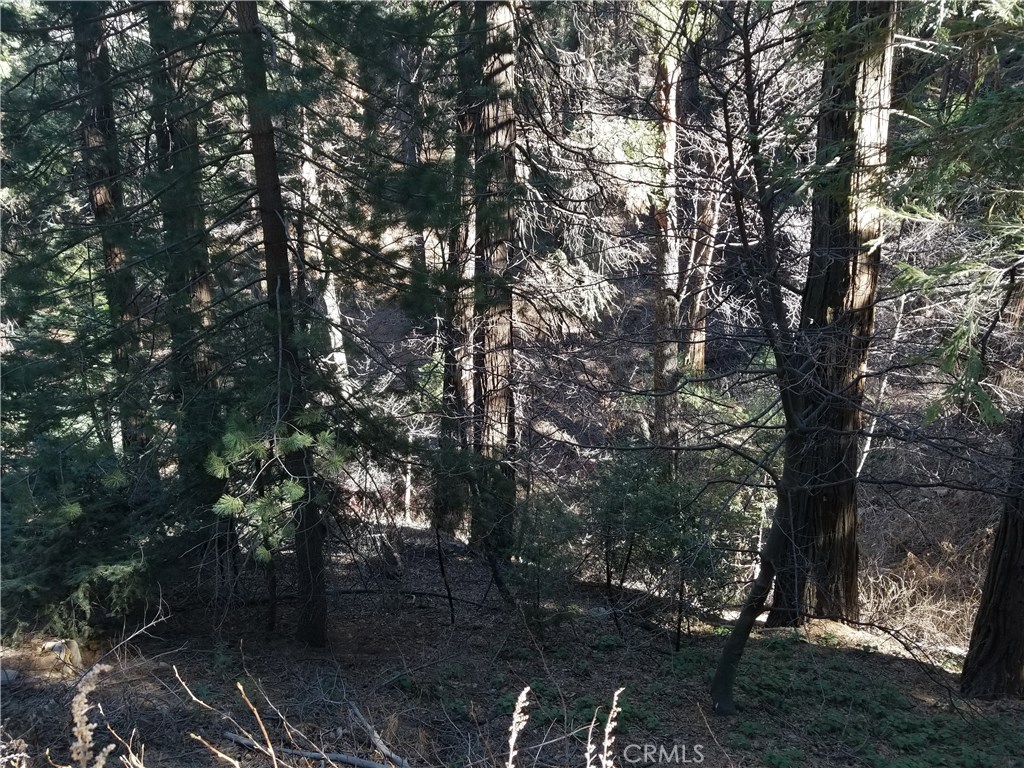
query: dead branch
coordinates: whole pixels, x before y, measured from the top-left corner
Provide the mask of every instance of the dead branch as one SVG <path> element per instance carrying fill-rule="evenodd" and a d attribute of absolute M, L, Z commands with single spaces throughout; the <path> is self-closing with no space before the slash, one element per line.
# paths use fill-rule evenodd
<path fill-rule="evenodd" d="M 280 753 L 314 760 L 324 760 L 341 763 L 359 768 L 391 768 L 386 765 L 354 756 L 338 753 L 328 753 L 320 751 L 307 751 L 281 747 L 275 751 Z M 224 731 L 222 735 L 226 739 L 242 746 L 267 754 L 269 749 L 254 740 L 239 735 L 229 731 Z"/>
<path fill-rule="evenodd" d="M 397 755 L 388 748 L 381 737 L 363 715 L 355 703 L 349 702 L 350 709 L 355 720 L 365 729 L 376 749 L 388 760 L 394 764 L 398 768 L 410 768 L 407 760 Z"/>

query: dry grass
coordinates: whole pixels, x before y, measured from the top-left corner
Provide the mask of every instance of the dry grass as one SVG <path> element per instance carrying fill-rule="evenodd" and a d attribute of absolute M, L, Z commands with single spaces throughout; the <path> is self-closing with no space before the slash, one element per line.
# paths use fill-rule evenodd
<path fill-rule="evenodd" d="M 268 698 L 264 700 L 291 738 L 292 747 L 276 746 L 270 734 L 265 717 L 250 698 L 241 682 L 237 686 L 238 693 L 257 726 L 258 732 L 250 732 L 229 712 L 213 707 L 198 697 L 179 676 L 181 687 L 198 706 L 214 714 L 234 729 L 221 734 L 227 742 L 243 747 L 265 758 L 271 768 L 301 768 L 315 763 L 321 768 L 341 768 L 348 765 L 357 768 L 409 768 L 409 762 L 387 747 L 381 737 L 353 704 L 352 711 L 357 720 L 368 732 L 382 762 L 352 755 L 334 753 L 315 747 L 309 738 L 292 724 Z M 120 746 L 117 761 L 125 768 L 146 768 L 144 745 L 136 742 L 134 731 L 131 739 L 125 741 L 110 725 L 106 729 L 114 740 L 101 747 L 97 744 L 96 730 L 104 719 L 103 707 L 90 701 L 89 697 L 96 689 L 101 678 L 113 670 L 109 665 L 96 665 L 83 676 L 71 704 L 72 734 L 70 754 L 73 765 L 55 763 L 46 752 L 51 768 L 104 768 Z M 613 751 L 616 718 L 620 714 L 619 697 L 624 689 L 619 689 L 614 695 L 600 744 L 595 743 L 596 711 L 588 729 L 584 768 L 614 768 L 615 758 Z M 519 751 L 516 743 L 527 726 L 530 688 L 526 687 L 519 694 L 509 727 L 508 750 L 504 768 L 516 768 Z M 0 732 L 0 766 L 23 768 L 29 762 L 28 745 L 20 740 L 11 740 Z M 189 737 L 203 745 L 217 762 L 242 768 L 242 762 L 198 734 L 190 732 Z M 311 746 L 297 748 L 300 740 Z"/>
<path fill-rule="evenodd" d="M 880 498 L 868 492 L 860 533 L 862 557 L 860 577 L 862 616 L 868 621 L 900 631 L 925 648 L 940 655 L 963 656 L 966 652 L 985 574 L 994 523 L 998 518 L 999 502 L 986 494 L 940 488 L 918 491 L 907 497 Z"/>

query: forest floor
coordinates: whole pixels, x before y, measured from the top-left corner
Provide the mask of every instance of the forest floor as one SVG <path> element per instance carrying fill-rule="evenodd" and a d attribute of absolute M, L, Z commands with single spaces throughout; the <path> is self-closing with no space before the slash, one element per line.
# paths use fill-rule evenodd
<path fill-rule="evenodd" d="M 242 684 L 274 745 L 347 754 L 386 763 L 349 708 L 354 703 L 390 750 L 415 766 L 507 766 L 511 717 L 519 693 L 529 685 L 529 721 L 519 738 L 515 766 L 586 766 L 587 733 L 596 710 L 599 717 L 593 740 L 601 753 L 602 723 L 616 689 L 623 688 L 611 752 L 617 766 L 661 764 L 744 767 L 851 766 L 906 768 L 1011 768 L 1024 765 L 1024 702 L 978 703 L 959 698 L 955 670 L 913 652 L 885 635 L 825 622 L 799 630 L 759 630 L 752 635 L 737 684 L 738 715 L 724 719 L 712 713 L 707 691 L 727 627 L 691 623 L 676 652 L 673 633 L 648 620 L 615 624 L 600 590 L 584 586 L 536 612 L 513 612 L 497 597 L 485 562 L 470 556 L 448 556 L 445 569 L 456 601 L 454 625 L 430 537 L 421 531 L 406 550 L 403 580 L 389 591 L 363 587 L 332 591 L 330 645 L 315 651 L 262 631 L 265 607 L 234 611 L 213 634 L 203 607 L 173 615 L 107 653 L 102 662 L 112 665 L 90 698 L 103 708 L 90 714 L 145 749 L 145 766 L 272 765 L 270 758 L 226 740 L 224 732 L 249 733 L 262 742 L 260 724 L 236 687 Z M 2 689 L 3 766 L 47 765 L 47 748 L 58 765 L 68 762 L 74 680 L 53 669 L 53 657 L 39 654 L 42 637 L 26 637 L 2 653 L 3 668 L 21 673 Z M 354 565 L 339 564 L 331 585 L 360 578 Z M 326 765 L 330 763 L 285 756 L 276 765 Z M 86 664 L 103 655 L 103 647 L 85 647 Z M 281 627 L 290 626 L 289 603 L 281 604 Z M 102 726 L 95 734 L 98 747 L 112 739 Z M 221 758 L 189 734 L 197 734 L 226 756 Z M 22 764 L 12 755 L 20 749 L 29 756 Z"/>

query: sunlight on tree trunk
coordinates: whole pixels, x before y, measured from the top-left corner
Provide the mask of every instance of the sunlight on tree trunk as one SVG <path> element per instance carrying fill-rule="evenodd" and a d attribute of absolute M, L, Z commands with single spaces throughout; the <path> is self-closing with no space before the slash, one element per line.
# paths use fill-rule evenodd
<path fill-rule="evenodd" d="M 485 491 L 475 512 L 474 522 L 485 546 L 503 556 L 511 551 L 516 499 L 516 482 L 514 466 L 516 440 L 515 407 L 513 397 L 513 303 L 512 282 L 516 256 L 515 180 L 515 117 L 513 99 L 515 88 L 515 31 L 511 2 L 478 2 L 476 12 L 483 15 L 486 25 L 483 83 L 487 93 L 480 112 L 480 153 L 477 161 L 478 189 L 478 280 L 482 290 L 482 304 L 479 308 L 481 325 L 481 453 L 487 463 L 481 483 Z M 475 519 L 482 513 L 487 519 Z"/>
<path fill-rule="evenodd" d="M 889 2 L 861 2 L 830 8 L 834 23 L 845 22 L 840 47 L 826 61 L 822 81 L 823 109 L 818 121 L 818 166 L 833 164 L 814 190 L 810 262 L 801 315 L 800 337 L 807 349 L 776 349 L 787 421 L 782 478 L 777 483 L 778 502 L 769 538 L 761 557 L 761 572 L 749 592 L 741 616 L 727 642 L 712 686 L 716 710 L 724 715 L 733 712 L 733 684 L 742 653 L 756 616 L 761 612 L 774 575 L 774 604 L 767 621 L 769 627 L 802 623 L 810 603 L 816 614 L 855 619 L 860 615 L 857 592 L 857 471 L 866 355 L 874 329 L 874 304 L 881 254 L 881 222 L 878 187 L 885 164 L 893 49 L 893 5 Z"/>
<path fill-rule="evenodd" d="M 693 190 L 689 198 L 691 213 L 684 228 L 685 236 L 680 254 L 679 279 L 680 299 L 684 307 L 682 322 L 682 362 L 686 369 L 698 374 L 704 371 L 707 354 L 707 321 L 710 310 L 708 296 L 712 266 L 716 260 L 716 249 L 725 193 L 721 179 L 724 168 L 710 139 L 714 126 L 707 95 L 702 92 L 700 82 L 703 75 L 712 80 L 722 67 L 722 42 L 729 33 L 724 14 L 719 17 L 715 29 L 704 29 L 699 38 L 690 41 L 682 63 L 681 100 L 681 118 L 690 144 L 683 153 L 699 174 L 688 183 Z M 711 21 L 698 16 L 693 23 L 694 27 L 709 27 Z"/>
<path fill-rule="evenodd" d="M 664 7 L 657 10 L 659 30 L 658 55 L 655 67 L 655 105 L 658 115 L 661 144 L 661 185 L 657 192 L 659 200 L 651 208 L 656 229 L 655 258 L 655 332 L 653 359 L 654 418 L 652 438 L 656 446 L 667 451 L 663 463 L 670 477 L 675 475 L 675 458 L 671 450 L 678 445 L 674 392 L 678 382 L 680 255 L 678 211 L 678 108 L 681 67 L 677 52 L 680 32 L 678 26 L 684 22 Z"/>
<path fill-rule="evenodd" d="M 451 193 L 461 215 L 449 230 L 440 334 L 442 347 L 443 371 L 440 434 L 441 453 L 435 479 L 434 504 L 434 523 L 451 535 L 467 519 L 471 488 L 471 456 L 478 448 L 474 365 L 476 358 L 474 303 L 476 268 L 476 204 L 474 199 L 475 145 L 479 130 L 479 106 L 471 94 L 480 69 L 474 24 L 474 9 L 472 3 L 459 3 L 455 26 L 458 38 L 457 85 L 452 160 L 454 174 Z"/>
<path fill-rule="evenodd" d="M 801 314 L 801 348 L 794 356 L 799 371 L 792 374 L 798 424 L 790 425 L 791 454 L 798 463 L 803 489 L 791 509 L 790 546 L 778 568 L 770 625 L 797 624 L 811 608 L 816 615 L 856 619 L 860 613 L 857 591 L 857 485 L 867 353 L 874 331 L 875 300 L 882 252 L 882 224 L 879 187 L 885 167 L 893 55 L 891 2 L 857 2 L 833 11 L 837 16 L 848 15 L 843 43 L 826 61 L 822 83 L 824 107 L 818 122 L 817 163 L 826 170 L 816 183 L 812 213 L 811 255 Z"/>

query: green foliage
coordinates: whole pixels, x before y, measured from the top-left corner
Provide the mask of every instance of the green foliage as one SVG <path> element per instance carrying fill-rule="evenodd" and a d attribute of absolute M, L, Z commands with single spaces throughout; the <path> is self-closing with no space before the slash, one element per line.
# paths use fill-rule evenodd
<path fill-rule="evenodd" d="M 219 515 L 226 517 L 241 514 L 244 510 L 244 504 L 242 500 L 228 495 L 223 495 L 214 506 L 214 511 Z"/>
<path fill-rule="evenodd" d="M 951 403 L 970 412 L 987 424 L 999 424 L 1005 418 L 982 383 L 988 374 L 988 368 L 981 356 L 981 340 L 998 321 L 997 313 L 1006 291 L 1013 285 L 1008 281 L 1016 267 L 958 258 L 928 270 L 905 264 L 900 265 L 894 284 L 898 289 L 915 290 L 925 297 L 937 299 L 954 291 L 960 295 L 960 312 L 955 323 L 932 352 L 932 358 L 951 379 L 942 396 L 930 404 L 926 412 L 926 422 L 935 421 Z"/>
<path fill-rule="evenodd" d="M 151 577 L 166 567 L 174 549 L 154 550 L 150 558 L 143 555 L 142 546 L 164 541 L 168 531 L 155 525 L 156 505 L 136 506 L 133 514 L 124 498 L 138 485 L 104 446 L 90 445 L 88 441 L 41 435 L 31 442 L 29 454 L 5 473 L 3 486 L 2 583 L 3 623 L 7 626 L 41 617 L 54 630 L 73 636 L 85 636 L 89 622 L 103 616 L 133 614 L 155 598 Z"/>
<path fill-rule="evenodd" d="M 260 563 L 269 563 L 271 553 L 294 534 L 293 517 L 294 505 L 308 498 L 313 503 L 323 504 L 327 501 L 317 489 L 323 483 L 321 478 L 311 487 L 279 470 L 279 465 L 291 453 L 308 451 L 320 478 L 335 477 L 344 465 L 348 451 L 333 434 L 325 430 L 317 434 L 297 429 L 287 430 L 270 426 L 263 432 L 256 428 L 254 420 L 240 412 L 229 417 L 219 448 L 207 460 L 208 471 L 226 481 L 229 492 L 222 494 L 213 507 L 213 512 L 220 517 L 232 518 L 243 541 L 250 542 L 254 558 Z M 319 409 L 311 408 L 295 417 L 297 422 L 313 426 L 319 417 Z"/>
<path fill-rule="evenodd" d="M 953 301 L 958 305 L 952 320 L 937 339 L 931 358 L 950 379 L 942 396 L 929 406 L 925 419 L 932 422 L 953 406 L 989 425 L 1004 419 L 987 383 L 989 361 L 982 359 L 982 343 L 993 333 L 1004 331 L 999 310 L 1015 272 L 1019 270 L 1021 249 L 1024 244 L 1024 190 L 1020 182 L 1024 167 L 1024 133 L 1019 129 L 1023 103 L 1019 67 L 1013 64 L 1024 37 L 1020 3 L 965 2 L 952 4 L 942 19 L 934 16 L 935 9 L 921 5 L 905 16 L 905 23 L 934 29 L 933 51 L 948 59 L 937 75 L 947 80 L 938 88 L 933 59 L 912 51 L 902 66 L 917 73 L 914 90 L 906 105 L 911 121 L 894 121 L 892 203 L 899 217 L 923 229 L 941 232 L 953 242 L 937 249 L 937 259 L 902 265 L 893 286 L 937 303 Z"/>
<path fill-rule="evenodd" d="M 819 745 L 820 757 L 840 752 L 846 764 L 871 768 L 955 768 L 1003 764 L 1017 754 L 1015 726 L 997 717 L 959 711 L 953 706 L 923 708 L 912 704 L 894 684 L 877 678 L 878 668 L 866 667 L 855 658 L 804 642 L 800 635 L 775 635 L 753 643 L 743 660 L 758 672 L 737 681 L 738 691 L 751 703 L 750 712 L 767 711 L 788 722 L 798 718 L 806 741 Z M 786 742 L 785 733 L 756 719 L 743 719 L 729 738 L 734 746 L 764 755 L 769 765 L 804 765 L 812 756 Z"/>
<path fill-rule="evenodd" d="M 520 517 L 516 548 L 520 558 L 536 567 L 536 571 L 525 571 L 521 579 L 529 594 L 534 581 L 539 578 L 546 587 L 552 587 L 560 575 L 564 580 L 572 571 L 579 553 L 579 543 L 584 530 L 583 523 L 574 508 L 568 506 L 555 494 L 532 494 L 527 503 L 520 506 Z"/>
<path fill-rule="evenodd" d="M 720 604 L 722 586 L 733 580 L 734 560 L 730 549 L 748 541 L 760 523 L 759 509 L 753 513 L 736 497 L 707 486 L 701 487 L 686 480 L 704 475 L 700 463 L 683 465 L 678 481 L 665 479 L 665 465 L 658 457 L 642 449 L 618 453 L 603 467 L 591 485 L 588 527 L 603 544 L 606 568 L 612 571 L 615 581 L 657 583 L 668 575 L 674 593 L 682 580 L 689 610 L 698 611 Z"/>

